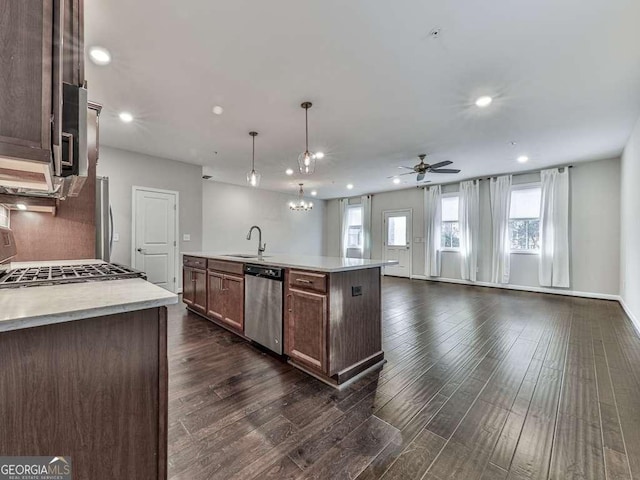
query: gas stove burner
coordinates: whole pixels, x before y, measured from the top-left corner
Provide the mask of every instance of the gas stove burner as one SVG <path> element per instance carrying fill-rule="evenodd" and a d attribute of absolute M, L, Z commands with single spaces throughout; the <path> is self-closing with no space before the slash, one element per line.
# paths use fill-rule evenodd
<path fill-rule="evenodd" d="M 0 288 L 15 288 L 29 286 L 38 286 L 106 280 L 115 280 L 133 278 L 141 278 L 146 279 L 146 275 L 142 272 L 114 263 L 97 263 L 95 264 L 71 265 L 63 265 L 19 268 L 8 271 L 4 276 L 0 276 Z"/>

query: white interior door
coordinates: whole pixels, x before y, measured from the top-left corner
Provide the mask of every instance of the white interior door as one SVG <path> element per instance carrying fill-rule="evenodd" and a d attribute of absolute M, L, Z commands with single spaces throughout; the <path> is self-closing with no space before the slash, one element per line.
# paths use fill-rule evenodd
<path fill-rule="evenodd" d="M 412 214 L 411 210 L 401 210 L 397 211 L 387 211 L 383 212 L 384 244 L 384 259 L 398 261 L 398 264 L 394 266 L 387 266 L 383 269 L 385 275 L 404 277 L 411 278 L 412 246 Z"/>
<path fill-rule="evenodd" d="M 143 271 L 147 274 L 148 281 L 173 292 L 177 289 L 176 261 L 177 245 L 177 208 L 178 194 L 174 192 L 134 187 L 133 198 L 132 258 L 133 268 Z"/>

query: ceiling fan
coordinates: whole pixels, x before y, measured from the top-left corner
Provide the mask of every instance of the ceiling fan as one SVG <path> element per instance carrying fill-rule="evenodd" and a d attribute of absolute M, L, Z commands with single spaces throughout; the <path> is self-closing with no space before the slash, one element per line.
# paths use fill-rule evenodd
<path fill-rule="evenodd" d="M 404 166 L 398 168 L 402 168 L 412 170 L 411 172 L 403 173 L 401 175 L 417 174 L 416 180 L 419 182 L 423 180 L 426 173 L 448 173 L 452 174 L 459 173 L 460 169 L 448 169 L 440 168 L 452 164 L 452 161 L 444 161 L 431 165 L 425 163 L 424 160 L 427 156 L 424 154 L 419 155 L 420 163 L 419 163 L 413 167 L 408 167 Z M 395 175 L 387 178 L 393 178 L 399 175 Z"/>

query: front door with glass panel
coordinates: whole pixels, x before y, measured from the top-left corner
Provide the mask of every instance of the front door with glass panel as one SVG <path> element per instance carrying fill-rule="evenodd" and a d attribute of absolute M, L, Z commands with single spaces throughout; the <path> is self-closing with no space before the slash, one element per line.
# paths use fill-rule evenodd
<path fill-rule="evenodd" d="M 411 278 L 411 268 L 412 250 L 411 246 L 412 234 L 412 214 L 411 210 L 399 210 L 397 211 L 387 211 L 383 213 L 384 243 L 384 260 L 396 260 L 398 265 L 384 267 L 384 274 L 387 275 Z"/>

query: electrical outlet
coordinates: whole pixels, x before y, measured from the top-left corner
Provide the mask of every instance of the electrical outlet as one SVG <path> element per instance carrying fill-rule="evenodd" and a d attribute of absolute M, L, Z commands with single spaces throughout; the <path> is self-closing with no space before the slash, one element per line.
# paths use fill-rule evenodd
<path fill-rule="evenodd" d="M 183 234 L 183 241 L 190 241 L 191 239 L 190 234 Z"/>
<path fill-rule="evenodd" d="M 113 233 L 113 240 L 114 242 L 118 242 L 120 238 L 119 235 L 119 233 Z"/>

